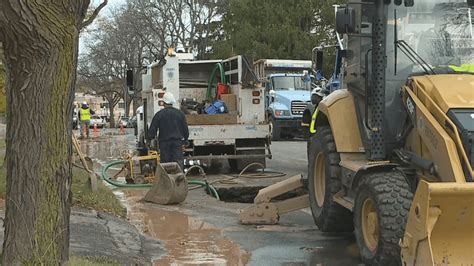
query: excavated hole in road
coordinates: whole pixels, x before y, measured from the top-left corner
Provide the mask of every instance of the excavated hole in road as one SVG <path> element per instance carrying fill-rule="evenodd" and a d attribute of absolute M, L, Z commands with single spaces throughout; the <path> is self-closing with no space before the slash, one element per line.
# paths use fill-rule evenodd
<path fill-rule="evenodd" d="M 247 186 L 243 187 L 215 187 L 220 197 L 221 201 L 228 202 L 249 203 L 253 203 L 255 197 L 258 193 L 259 190 L 265 188 L 265 186 Z M 307 194 L 306 190 L 302 188 L 287 192 L 273 199 L 272 201 L 280 201 L 302 195 Z"/>

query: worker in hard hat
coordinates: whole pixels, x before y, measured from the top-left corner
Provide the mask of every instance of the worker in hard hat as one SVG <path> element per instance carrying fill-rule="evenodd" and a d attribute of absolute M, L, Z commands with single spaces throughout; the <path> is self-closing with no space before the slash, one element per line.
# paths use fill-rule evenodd
<path fill-rule="evenodd" d="M 162 100 L 164 108 L 156 113 L 153 118 L 147 133 L 147 138 L 148 142 L 155 138 L 158 130 L 158 138 L 160 154 L 160 160 L 162 163 L 169 162 L 177 162 L 183 171 L 184 161 L 183 150 L 188 140 L 189 134 L 187 122 L 184 113 L 180 110 L 173 107 L 176 101 L 172 93 L 166 92 L 163 96 Z"/>
<path fill-rule="evenodd" d="M 95 114 L 96 113 L 92 110 L 91 110 L 87 102 L 83 101 L 85 102 L 82 102 L 81 107 L 79 110 L 80 131 L 80 137 L 84 139 L 84 131 L 86 131 L 86 135 L 88 139 L 89 137 L 89 129 L 91 117 L 91 115 Z"/>
<path fill-rule="evenodd" d="M 315 107 L 315 109 L 312 115 L 310 127 L 310 134 L 314 134 L 316 133 L 316 129 L 315 124 L 318 112 L 318 106 L 325 96 L 325 95 L 322 88 L 318 86 L 316 88 L 312 90 L 311 97 L 311 101 L 312 103 Z"/>

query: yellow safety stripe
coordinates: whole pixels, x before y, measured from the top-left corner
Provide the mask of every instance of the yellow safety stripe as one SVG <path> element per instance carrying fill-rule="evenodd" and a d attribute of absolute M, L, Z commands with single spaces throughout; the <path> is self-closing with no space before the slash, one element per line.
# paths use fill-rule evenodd
<path fill-rule="evenodd" d="M 82 108 L 81 107 L 79 112 L 80 114 L 80 120 L 83 121 L 90 120 L 91 118 L 90 108 L 84 109 Z"/>
<path fill-rule="evenodd" d="M 311 134 L 315 134 L 316 132 L 315 123 L 318 111 L 318 108 L 316 108 L 316 109 L 313 113 L 310 126 L 310 132 Z"/>
<path fill-rule="evenodd" d="M 474 64 L 463 64 L 460 66 L 449 65 L 450 68 L 457 72 L 465 72 L 474 73 Z"/>

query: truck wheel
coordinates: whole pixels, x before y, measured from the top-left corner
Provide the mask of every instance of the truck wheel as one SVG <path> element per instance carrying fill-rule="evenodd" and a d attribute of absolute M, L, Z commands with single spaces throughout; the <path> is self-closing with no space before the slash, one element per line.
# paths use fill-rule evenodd
<path fill-rule="evenodd" d="M 232 171 L 235 172 L 239 172 L 241 171 L 250 164 L 253 163 L 258 163 L 263 165 L 263 167 L 266 167 L 266 158 L 255 158 L 251 159 L 228 159 L 229 166 Z M 252 155 L 261 154 L 265 154 L 265 150 L 257 150 L 255 151 L 241 151 L 237 154 L 244 155 L 242 154 Z M 254 167 L 251 167 L 247 170 L 260 169 L 260 167 L 256 166 Z"/>
<path fill-rule="evenodd" d="M 281 129 L 277 124 L 274 117 L 270 117 L 270 124 L 271 134 L 272 140 L 280 140 L 281 138 Z"/>
<path fill-rule="evenodd" d="M 310 205 L 315 223 L 322 232 L 353 232 L 352 212 L 333 201 L 333 196 L 342 189 L 341 181 L 339 177 L 341 172 L 339 164 L 340 160 L 339 153 L 336 152 L 336 148 L 333 136 L 330 127 L 327 126 L 318 128 L 317 133 L 311 136 L 308 154 L 309 159 L 308 178 L 308 185 Z"/>
<path fill-rule="evenodd" d="M 228 159 L 229 166 L 231 170 L 232 171 L 234 172 L 238 171 L 238 166 L 237 159 Z"/>
<path fill-rule="evenodd" d="M 354 209 L 354 222 L 356 239 L 362 259 L 367 265 L 401 265 L 399 241 L 403 236 L 413 196 L 409 186 L 405 178 L 401 172 L 396 171 L 381 173 L 371 173 L 363 177 L 358 186 Z"/>

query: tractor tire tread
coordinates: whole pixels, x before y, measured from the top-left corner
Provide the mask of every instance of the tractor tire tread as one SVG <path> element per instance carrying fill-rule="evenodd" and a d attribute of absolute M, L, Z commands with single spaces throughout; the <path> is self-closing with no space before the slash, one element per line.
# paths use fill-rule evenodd
<path fill-rule="evenodd" d="M 376 173 L 372 173 L 363 178 L 359 184 L 359 189 L 365 188 L 372 189 L 374 196 L 375 203 L 377 206 L 379 218 L 379 241 L 377 250 L 374 258 L 364 262 L 370 265 L 401 265 L 399 241 L 403 236 L 413 197 L 413 194 L 403 174 L 397 170 L 393 170 L 390 172 Z M 354 224 L 358 224 L 354 219 Z M 356 228 L 357 231 L 362 228 Z"/>
<path fill-rule="evenodd" d="M 335 142 L 330 127 L 319 127 L 317 133 L 311 137 L 315 138 L 318 136 L 322 136 L 323 143 L 322 147 L 323 151 L 327 156 L 329 164 L 330 174 L 328 188 L 329 186 L 329 196 L 326 192 L 323 208 L 319 217 L 315 216 L 314 211 L 312 211 L 314 220 L 320 231 L 327 232 L 353 232 L 352 212 L 347 209 L 334 202 L 332 196 L 341 190 L 342 186 L 340 178 L 340 165 L 339 167 L 340 158 L 339 154 L 336 150 Z M 315 158 L 311 158 L 313 162 L 310 162 L 309 167 L 314 169 L 314 165 L 313 165 Z M 310 203 L 312 200 L 312 205 L 316 204 L 310 197 Z M 311 169 L 308 173 L 313 173 Z"/>

